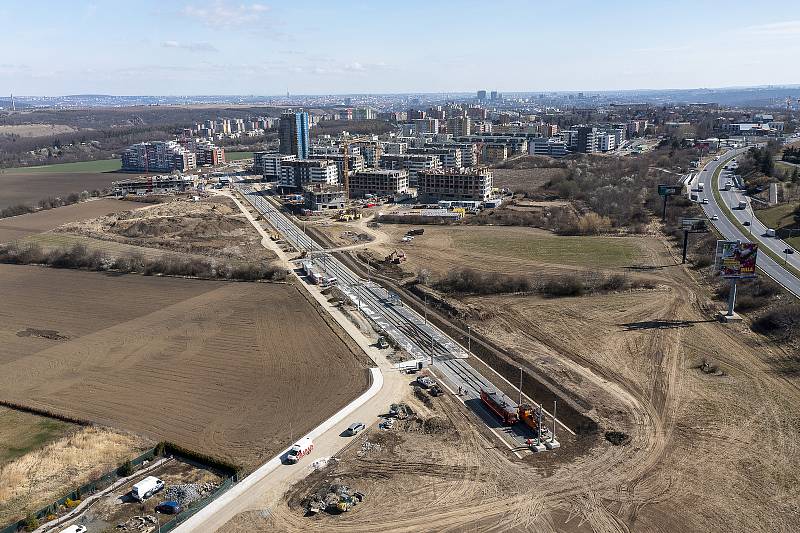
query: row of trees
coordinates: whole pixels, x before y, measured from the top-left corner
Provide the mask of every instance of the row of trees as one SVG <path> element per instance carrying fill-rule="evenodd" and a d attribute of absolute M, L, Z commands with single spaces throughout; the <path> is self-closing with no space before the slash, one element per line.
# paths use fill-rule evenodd
<path fill-rule="evenodd" d="M 534 278 L 522 275 L 509 275 L 478 271 L 468 268 L 453 269 L 445 276 L 434 283 L 433 288 L 445 293 L 486 295 L 508 293 L 527 293 L 534 292 L 549 297 L 581 296 L 586 294 L 621 291 L 639 288 L 651 288 L 655 286 L 652 282 L 633 279 L 625 274 L 580 273 L 574 272 L 544 275 Z"/>
<path fill-rule="evenodd" d="M 46 251 L 36 244 L 22 245 L 15 243 L 0 247 L 0 263 L 17 264 L 37 264 L 60 268 L 84 269 L 94 271 L 115 271 L 125 273 L 138 273 L 146 275 L 159 275 L 188 276 L 209 279 L 220 279 L 250 281 L 265 280 L 282 281 L 287 278 L 288 273 L 285 269 L 264 263 L 244 262 L 223 262 L 173 254 L 167 254 L 149 259 L 139 252 L 132 252 L 116 257 L 110 257 L 101 250 L 87 248 L 84 244 L 77 244 L 68 248 L 58 248 Z"/>
<path fill-rule="evenodd" d="M 40 200 L 35 205 L 31 204 L 17 204 L 6 208 L 0 209 L 0 219 L 34 212 L 40 210 L 46 210 L 73 204 L 87 200 L 91 197 L 99 197 L 103 192 L 99 190 L 95 190 L 91 192 L 83 191 L 79 193 L 71 193 L 63 197 L 47 197 Z"/>

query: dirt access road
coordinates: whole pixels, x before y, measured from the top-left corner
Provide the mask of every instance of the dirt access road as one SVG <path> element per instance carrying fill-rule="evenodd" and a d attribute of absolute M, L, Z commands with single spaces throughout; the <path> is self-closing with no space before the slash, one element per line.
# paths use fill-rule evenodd
<path fill-rule="evenodd" d="M 316 460 L 332 456 L 349 443 L 350 439 L 342 436 L 344 430 L 354 421 L 360 421 L 368 425 L 375 424 L 379 415 L 385 412 L 390 404 L 399 400 L 407 389 L 407 380 L 404 375 L 394 370 L 382 351 L 375 346 L 375 336 L 369 327 L 347 315 L 347 311 L 328 302 L 327 297 L 315 286 L 302 285 L 308 293 L 330 315 L 377 366 L 382 378 L 382 384 L 378 392 L 345 418 L 314 439 L 315 449 L 298 464 L 279 466 L 260 479 L 244 493 L 210 513 L 202 513 L 180 527 L 178 532 L 203 532 L 217 530 L 242 513 L 275 505 L 290 486 L 309 475 L 312 463 Z M 263 224 L 256 221 L 254 216 L 237 197 L 233 200 L 263 237 L 263 245 L 273 250 L 286 267 L 292 267 L 288 255 L 271 239 Z"/>
<path fill-rule="evenodd" d="M 132 275 L 117 275 L 0 264 L 0 398 L 138 433 L 155 441 L 168 440 L 197 451 L 228 460 L 249 469 L 271 457 L 296 435 L 307 431 L 338 410 L 367 387 L 366 362 L 352 351 L 347 337 L 290 284 L 218 282 Z"/>

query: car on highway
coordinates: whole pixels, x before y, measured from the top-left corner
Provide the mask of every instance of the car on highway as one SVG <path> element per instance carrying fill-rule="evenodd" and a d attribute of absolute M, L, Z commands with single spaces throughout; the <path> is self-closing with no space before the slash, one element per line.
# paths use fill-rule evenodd
<path fill-rule="evenodd" d="M 703 204 L 709 204 L 709 202 L 708 198 L 703 198 L 701 202 Z"/>
<path fill-rule="evenodd" d="M 750 226 L 750 221 L 743 221 L 743 226 Z"/>
<path fill-rule="evenodd" d="M 350 425 L 345 431 L 345 436 L 354 436 L 356 435 L 365 429 L 365 424 L 360 422 L 355 422 Z"/>
<path fill-rule="evenodd" d="M 164 501 L 159 504 L 155 507 L 155 511 L 162 514 L 173 515 L 181 513 L 183 509 L 179 502 L 175 501 Z"/>
<path fill-rule="evenodd" d="M 711 220 L 714 221 L 719 220 L 719 216 L 715 214 L 713 216 L 712 214 Z"/>

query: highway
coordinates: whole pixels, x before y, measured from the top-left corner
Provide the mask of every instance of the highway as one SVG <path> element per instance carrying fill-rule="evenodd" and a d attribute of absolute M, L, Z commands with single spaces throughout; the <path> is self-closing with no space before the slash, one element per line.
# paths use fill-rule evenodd
<path fill-rule="evenodd" d="M 460 387 L 463 393 L 459 398 L 485 421 L 491 430 L 518 456 L 527 451 L 526 441 L 534 436 L 525 425 L 517 424 L 509 428 L 501 425 L 498 419 L 485 408 L 479 398 L 481 389 L 498 389 L 492 382 L 473 368 L 466 360 L 469 356 L 466 349 L 433 325 L 414 310 L 404 305 L 387 290 L 375 283 L 358 276 L 305 233 L 266 198 L 263 193 L 246 184 L 238 183 L 235 186 L 249 203 L 289 242 L 297 249 L 308 251 L 306 260 L 312 260 L 316 268 L 337 279 L 337 286 L 378 328 L 390 336 L 415 360 L 422 361 L 453 390 Z M 567 426 L 557 419 L 561 429 L 574 434 Z M 499 374 L 491 379 L 504 380 Z M 506 396 L 507 403 L 517 403 Z M 546 418 L 553 418 L 545 409 Z M 539 406 L 528 397 L 528 402 Z"/>
<path fill-rule="evenodd" d="M 709 204 L 701 204 L 710 220 L 715 214 L 719 219 L 711 221 L 717 230 L 723 235 L 725 239 L 758 242 L 760 247 L 766 247 L 783 257 L 783 250 L 789 246 L 782 240 L 765 236 L 767 228 L 753 215 L 751 202 L 738 190 L 720 191 L 722 199 L 730 207 L 734 217 L 741 223 L 750 222 L 752 231 L 744 232 L 729 219 L 727 213 L 718 203 L 712 188 L 712 177 L 718 168 L 725 165 L 732 159 L 746 152 L 750 148 L 740 148 L 728 152 L 718 159 L 710 161 L 700 173 L 699 182 L 704 184 L 704 192 L 699 194 L 699 199 L 708 198 Z M 757 266 L 766 274 L 796 296 L 800 298 L 800 280 L 783 266 L 784 261 L 777 262 L 765 253 L 758 253 Z M 800 254 L 788 255 L 788 263 L 800 269 Z M 748 202 L 747 210 L 732 209 L 738 206 L 740 199 Z M 721 175 L 718 184 L 719 188 L 724 188 L 726 178 Z"/>

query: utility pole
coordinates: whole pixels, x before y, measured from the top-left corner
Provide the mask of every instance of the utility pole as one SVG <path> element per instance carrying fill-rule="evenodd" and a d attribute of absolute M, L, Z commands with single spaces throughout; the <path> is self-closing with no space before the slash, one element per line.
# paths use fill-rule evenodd
<path fill-rule="evenodd" d="M 689 231 L 688 229 L 684 229 L 683 249 L 682 254 L 682 263 L 685 264 L 687 259 L 688 243 L 688 239 Z"/>
<path fill-rule="evenodd" d="M 428 320 L 427 316 L 428 312 L 427 303 L 427 294 L 425 294 L 424 305 L 424 321 L 426 326 L 428 324 Z"/>
<path fill-rule="evenodd" d="M 551 438 L 551 442 L 555 442 L 556 428 L 556 411 L 557 403 L 554 399 L 553 416 L 552 429 Z"/>
<path fill-rule="evenodd" d="M 731 278 L 731 285 L 729 294 L 727 315 L 726 316 L 730 317 L 734 317 L 734 311 L 735 303 L 737 288 L 737 278 Z"/>
<path fill-rule="evenodd" d="M 523 371 L 521 366 L 519 367 L 520 373 L 520 378 L 518 392 L 519 390 L 519 400 L 518 405 L 522 405 L 522 389 Z"/>
<path fill-rule="evenodd" d="M 471 354 L 471 326 L 469 325 L 467 325 L 468 333 L 468 353 Z"/>

